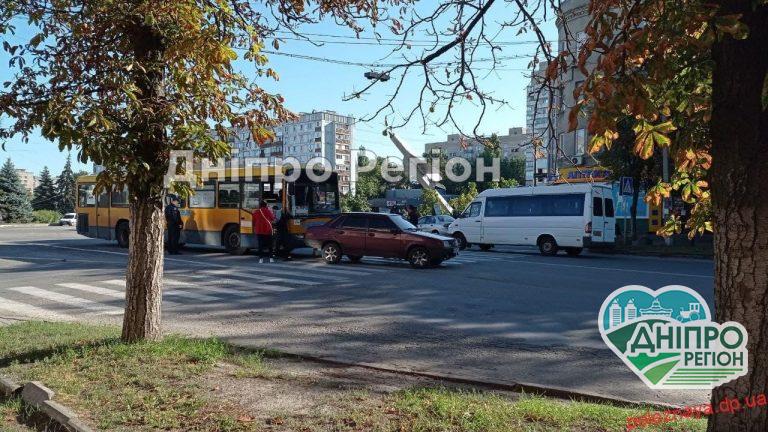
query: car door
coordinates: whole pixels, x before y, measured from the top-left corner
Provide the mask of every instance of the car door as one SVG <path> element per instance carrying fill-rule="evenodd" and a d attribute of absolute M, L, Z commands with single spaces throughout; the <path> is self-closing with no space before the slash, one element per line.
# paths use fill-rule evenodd
<path fill-rule="evenodd" d="M 466 216 L 463 221 L 463 231 L 468 243 L 478 243 L 482 242 L 482 201 L 475 201 L 470 204 L 466 211 Z"/>
<path fill-rule="evenodd" d="M 367 227 L 368 221 L 365 215 L 355 214 L 349 214 L 332 231 L 334 238 L 341 246 L 343 253 L 349 255 L 363 255 L 365 250 L 367 231 Z"/>
<path fill-rule="evenodd" d="M 386 257 L 402 257 L 403 253 L 403 245 L 404 237 L 401 231 L 389 217 L 383 215 L 381 216 L 369 216 L 368 235 L 366 242 L 365 251 L 364 255 Z"/>

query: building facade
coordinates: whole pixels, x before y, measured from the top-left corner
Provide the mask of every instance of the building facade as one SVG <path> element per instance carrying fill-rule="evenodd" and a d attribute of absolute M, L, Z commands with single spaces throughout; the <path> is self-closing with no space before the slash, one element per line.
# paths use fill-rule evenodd
<path fill-rule="evenodd" d="M 450 134 L 445 141 L 429 143 L 425 144 L 425 153 L 430 156 L 434 151 L 438 151 L 450 158 L 455 157 L 459 157 L 472 160 L 480 156 L 485 148 L 484 144 L 475 138 L 459 134 Z M 521 158 L 525 158 L 525 148 L 529 137 L 522 126 L 508 129 L 508 135 L 497 135 L 500 145 L 502 158 L 510 158 L 514 157 Z"/>
<path fill-rule="evenodd" d="M 542 87 L 543 79 L 547 66 L 546 62 L 541 62 L 531 75 L 530 81 L 526 89 L 526 125 L 529 136 L 530 144 L 525 152 L 526 160 L 526 185 L 531 186 L 546 181 L 548 170 L 548 149 L 555 145 L 552 141 L 552 131 L 557 121 L 557 113 L 552 109 L 555 96 L 554 92 Z M 533 145 L 540 142 L 538 146 Z"/>
<path fill-rule="evenodd" d="M 340 115 L 332 111 L 317 111 L 310 113 L 301 113 L 296 120 L 280 124 L 274 128 L 275 139 L 260 146 L 252 140 L 249 132 L 244 130 L 235 130 L 230 139 L 230 144 L 240 158 L 265 158 L 272 162 L 276 159 L 296 158 L 303 167 L 314 158 L 323 158 L 329 162 L 333 171 L 338 173 L 340 193 L 345 194 L 353 191 L 356 180 L 356 166 L 351 161 L 351 150 L 353 142 L 355 118 L 348 116 Z"/>
<path fill-rule="evenodd" d="M 554 104 L 557 114 L 557 126 L 556 131 L 559 149 L 558 153 L 554 158 L 558 168 L 579 167 L 589 167 L 598 165 L 598 161 L 588 153 L 588 145 L 590 137 L 587 131 L 588 116 L 579 116 L 577 126 L 575 130 L 569 132 L 568 115 L 572 107 L 576 106 L 576 100 L 573 95 L 575 89 L 583 83 L 586 78 L 575 64 L 571 64 L 566 72 L 561 75 L 558 84 L 558 95 Z M 564 0 L 561 4 L 563 19 L 557 19 L 558 38 L 559 42 L 558 48 L 560 52 L 569 51 L 577 55 L 586 39 L 585 28 L 589 21 L 589 0 Z M 588 70 L 596 62 L 596 54 L 587 60 L 586 66 Z"/>
<path fill-rule="evenodd" d="M 32 172 L 25 169 L 16 169 L 16 172 L 21 182 L 24 186 L 27 191 L 30 195 L 33 194 L 34 190 L 38 184 L 37 177 Z"/>

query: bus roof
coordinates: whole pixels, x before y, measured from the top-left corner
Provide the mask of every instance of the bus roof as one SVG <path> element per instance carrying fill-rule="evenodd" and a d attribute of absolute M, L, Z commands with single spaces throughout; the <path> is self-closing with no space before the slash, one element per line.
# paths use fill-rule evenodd
<path fill-rule="evenodd" d="M 529 195 L 559 194 L 566 193 L 583 193 L 588 192 L 594 188 L 611 188 L 611 185 L 599 184 L 590 184 L 581 183 L 577 184 L 566 184 L 529 187 L 504 188 L 488 189 L 480 193 L 477 197 L 500 196 Z"/>

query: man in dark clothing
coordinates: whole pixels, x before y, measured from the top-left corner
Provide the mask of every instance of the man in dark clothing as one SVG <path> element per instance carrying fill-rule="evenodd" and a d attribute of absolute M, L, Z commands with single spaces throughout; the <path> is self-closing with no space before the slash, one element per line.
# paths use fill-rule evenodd
<path fill-rule="evenodd" d="M 179 208 L 179 199 L 174 195 L 170 195 L 169 198 L 170 203 L 166 207 L 164 212 L 166 221 L 166 225 L 168 232 L 168 252 L 172 255 L 180 254 L 179 249 L 180 236 L 183 225 Z"/>
<path fill-rule="evenodd" d="M 412 205 L 409 205 L 407 211 L 407 217 L 409 222 L 415 226 L 417 226 L 418 225 L 419 215 L 418 211 L 416 207 Z"/>

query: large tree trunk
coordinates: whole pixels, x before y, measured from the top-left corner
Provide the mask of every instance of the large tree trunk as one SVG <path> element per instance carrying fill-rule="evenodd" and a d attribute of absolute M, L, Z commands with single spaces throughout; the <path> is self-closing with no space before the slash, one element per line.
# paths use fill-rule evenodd
<path fill-rule="evenodd" d="M 745 397 L 768 393 L 768 111 L 762 107 L 761 95 L 768 70 L 768 5 L 754 6 L 759 3 L 751 0 L 721 0 L 720 15 L 743 14 L 742 20 L 749 26 L 749 37 L 745 40 L 736 40 L 726 36 L 714 45 L 713 108 L 711 125 L 713 165 L 711 172 L 715 238 L 715 299 L 716 321 L 738 321 L 748 330 L 748 375 L 720 386 L 713 391 L 712 401 L 715 405 L 726 397 L 740 399 L 743 407 Z M 768 431 L 768 407 L 744 408 L 735 414 L 720 413 L 710 416 L 708 431 Z"/>
<path fill-rule="evenodd" d="M 129 255 L 126 273 L 126 305 L 123 326 L 122 339 L 127 342 L 161 339 L 161 308 L 164 258 L 163 253 L 164 216 L 162 203 L 163 187 L 163 176 L 168 166 L 168 151 L 166 129 L 169 121 L 163 86 L 165 67 L 163 56 L 165 48 L 162 35 L 146 24 L 144 19 L 139 16 L 132 31 L 135 58 L 143 67 L 133 69 L 133 79 L 138 89 L 141 106 L 133 132 L 136 138 L 134 153 L 139 169 L 146 167 L 144 172 L 129 173 L 127 180 L 130 193 L 130 232 Z"/>
<path fill-rule="evenodd" d="M 128 343 L 142 340 L 158 340 L 161 336 L 161 313 L 163 270 L 164 221 L 161 201 L 157 200 L 143 199 L 138 197 L 130 202 L 130 236 L 129 253 L 126 274 L 126 302 L 122 333 L 122 339 Z"/>

